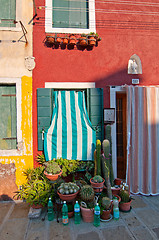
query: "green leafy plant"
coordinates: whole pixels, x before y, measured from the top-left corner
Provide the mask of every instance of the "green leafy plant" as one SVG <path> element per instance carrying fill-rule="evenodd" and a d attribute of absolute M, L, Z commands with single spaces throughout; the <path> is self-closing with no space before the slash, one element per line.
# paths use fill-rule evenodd
<path fill-rule="evenodd" d="M 40 166 L 40 167 L 33 168 L 29 168 L 23 171 L 23 175 L 26 177 L 27 181 L 30 181 L 31 182 L 37 179 L 40 180 L 46 180 L 46 178 L 44 174 L 44 170 L 45 168 L 44 166 Z"/>

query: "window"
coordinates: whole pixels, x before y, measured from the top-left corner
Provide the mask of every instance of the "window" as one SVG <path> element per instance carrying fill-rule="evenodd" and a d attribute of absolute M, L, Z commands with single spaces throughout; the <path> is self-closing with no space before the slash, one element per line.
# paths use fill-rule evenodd
<path fill-rule="evenodd" d="M 95 5 L 94 0 L 87 0 L 89 1 L 81 0 L 46 0 L 45 21 L 45 28 L 46 32 L 73 33 L 84 33 L 95 32 Z"/>
<path fill-rule="evenodd" d="M 22 118 L 21 117 L 21 79 L 19 78 L 0 78 L 0 109 L 1 113 L 4 112 L 1 115 L 0 122 L 0 155 L 3 156 L 10 156 L 21 155 L 20 147 L 19 147 L 22 142 L 21 123 Z"/>
<path fill-rule="evenodd" d="M 14 23 L 14 20 L 18 21 L 20 20 L 21 6 L 21 0 L 0 0 L 0 6 L 1 4 L 0 11 L 0 26 L 1 30 L 6 30 L 11 29 L 20 28 L 20 24 L 18 23 Z"/>

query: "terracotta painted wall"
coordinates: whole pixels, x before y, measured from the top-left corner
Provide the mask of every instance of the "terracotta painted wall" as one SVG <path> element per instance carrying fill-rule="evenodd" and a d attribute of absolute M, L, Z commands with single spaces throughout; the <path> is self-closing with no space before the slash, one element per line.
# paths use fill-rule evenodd
<path fill-rule="evenodd" d="M 45 87 L 45 82 L 96 82 L 96 87 L 100 87 L 104 88 L 104 107 L 109 107 L 109 90 L 108 86 L 115 85 L 131 84 L 133 78 L 140 78 L 140 85 L 154 85 L 159 84 L 158 76 L 159 76 L 158 60 L 159 52 L 158 42 L 159 38 L 159 30 L 156 23 L 159 21 L 159 15 L 152 13 L 158 11 L 157 7 L 146 4 L 144 0 L 140 0 L 140 4 L 135 4 L 131 5 L 132 1 L 128 4 L 113 4 L 108 1 L 104 3 L 100 3 L 100 1 L 96 1 L 96 31 L 103 40 L 99 43 L 98 47 L 94 47 L 92 51 L 82 51 L 75 49 L 71 50 L 54 49 L 45 46 L 44 41 L 46 35 L 44 27 L 44 20 L 45 14 L 44 10 L 37 9 L 38 19 L 35 19 L 35 23 L 33 31 L 34 52 L 34 56 L 36 60 L 36 67 L 33 73 L 33 131 L 34 157 L 37 155 L 37 132 L 36 89 L 39 88 Z M 141 75 L 127 75 L 128 61 L 133 54 L 137 54 L 141 59 L 143 74 Z M 44 0 L 36 1 L 37 7 L 46 5 Z M 152 0 L 148 3 L 153 2 Z"/>

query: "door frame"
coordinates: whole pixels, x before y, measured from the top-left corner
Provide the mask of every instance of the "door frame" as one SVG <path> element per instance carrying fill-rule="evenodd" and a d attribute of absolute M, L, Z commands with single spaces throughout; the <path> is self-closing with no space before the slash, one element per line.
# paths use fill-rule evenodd
<path fill-rule="evenodd" d="M 117 178 L 117 150 L 116 133 L 116 121 L 111 125 L 111 129 L 112 145 L 112 162 L 114 174 L 114 177 Z M 116 94 L 119 93 L 126 93 L 126 89 L 125 86 L 110 86 L 110 108 L 115 108 L 115 120 L 116 118 Z"/>

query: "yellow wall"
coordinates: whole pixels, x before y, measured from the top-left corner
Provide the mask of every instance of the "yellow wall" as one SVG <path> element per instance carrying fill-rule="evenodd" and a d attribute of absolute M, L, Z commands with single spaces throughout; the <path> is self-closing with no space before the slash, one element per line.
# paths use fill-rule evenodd
<path fill-rule="evenodd" d="M 6 164 L 15 163 L 16 171 L 16 183 L 18 187 L 23 183 L 25 182 L 25 178 L 22 173 L 25 169 L 34 167 L 33 166 L 33 152 L 32 145 L 33 147 L 32 138 L 32 77 L 23 76 L 21 79 L 21 86 L 22 94 L 21 99 L 22 119 L 21 127 L 23 144 L 22 156 L 18 156 L 0 157 L 0 161 L 2 164 Z"/>

